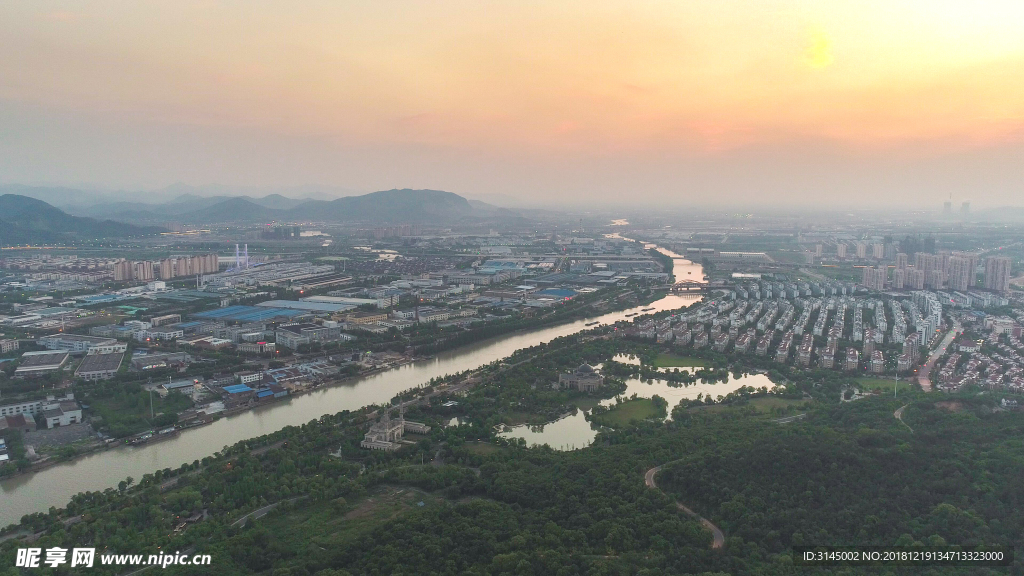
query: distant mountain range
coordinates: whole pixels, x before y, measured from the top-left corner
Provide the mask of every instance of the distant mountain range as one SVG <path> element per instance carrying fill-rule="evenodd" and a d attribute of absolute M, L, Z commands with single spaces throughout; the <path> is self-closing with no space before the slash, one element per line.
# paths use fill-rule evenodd
<path fill-rule="evenodd" d="M 169 222 L 178 222 L 186 224 L 207 224 L 275 221 L 284 222 L 310 221 L 325 222 L 410 223 L 436 223 L 453 222 L 470 217 L 486 218 L 499 214 L 508 217 L 516 217 L 514 213 L 477 201 L 471 202 L 459 195 L 445 191 L 427 190 L 395 189 L 356 196 L 348 196 L 332 200 L 292 199 L 275 193 L 262 197 L 238 196 L 214 196 L 208 197 L 185 194 L 159 204 L 121 201 L 70 206 L 67 210 L 76 215 L 143 224 L 161 224 Z"/>
<path fill-rule="evenodd" d="M 115 193 L 63 188 L 3 185 L 0 191 L 36 198 L 59 207 L 71 215 L 124 222 L 140 225 L 163 225 L 174 223 L 199 225 L 281 222 L 364 223 L 369 225 L 395 223 L 448 224 L 469 221 L 498 227 L 521 224 L 529 218 L 545 217 L 540 211 L 525 209 L 511 210 L 449 192 L 434 190 L 395 189 L 327 200 L 312 198 L 292 198 L 276 193 L 261 196 L 239 195 L 219 195 L 209 196 L 192 193 L 196 191 L 209 192 L 207 188 L 193 188 L 182 185 L 174 185 L 156 193 Z M 165 194 L 171 191 L 184 192 L 168 199 Z"/>
<path fill-rule="evenodd" d="M 18 244 L 64 242 L 110 238 L 140 237 L 155 234 L 165 230 L 158 227 L 141 227 L 114 221 L 72 216 L 45 202 L 25 196 L 13 194 L 0 195 L 0 244 Z"/>

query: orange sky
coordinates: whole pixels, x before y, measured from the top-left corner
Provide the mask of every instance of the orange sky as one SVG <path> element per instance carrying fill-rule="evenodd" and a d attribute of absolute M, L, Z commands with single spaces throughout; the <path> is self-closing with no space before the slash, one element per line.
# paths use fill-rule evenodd
<path fill-rule="evenodd" d="M 22 182 L 84 182 L 114 186 L 157 186 L 173 182 L 272 185 L 322 183 L 369 190 L 394 186 L 441 187 L 458 192 L 609 197 L 618 187 L 638 187 L 642 196 L 679 199 L 715 189 L 738 201 L 764 194 L 763 185 L 786 201 L 812 196 L 824 173 L 857 176 L 833 184 L 838 192 L 899 187 L 922 198 L 950 193 L 998 202 L 1018 187 L 1024 101 L 1024 2 L 731 1 L 430 1 L 318 2 L 177 0 L 133 3 L 80 1 L 0 4 L 0 116 L 11 128 L 0 140 L 2 178 Z M 961 161 L 963 183 L 921 182 L 921 174 Z M 962 171 L 981 170 L 971 184 Z"/>

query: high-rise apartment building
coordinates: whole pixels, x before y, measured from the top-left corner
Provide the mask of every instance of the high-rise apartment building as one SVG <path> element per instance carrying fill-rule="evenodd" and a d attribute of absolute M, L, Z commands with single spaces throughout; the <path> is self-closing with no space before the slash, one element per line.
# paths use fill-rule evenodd
<path fill-rule="evenodd" d="M 949 288 L 953 290 L 965 291 L 972 287 L 974 275 L 973 259 L 962 256 L 952 256 L 949 260 L 949 267 L 948 276 Z"/>
<path fill-rule="evenodd" d="M 900 270 L 904 270 L 908 268 L 909 264 L 909 258 L 908 254 L 900 252 L 895 255 L 895 265 L 896 269 Z"/>
<path fill-rule="evenodd" d="M 856 257 L 859 259 L 865 259 L 867 256 L 867 245 L 864 243 L 856 243 Z"/>
<path fill-rule="evenodd" d="M 118 282 L 125 281 L 131 281 L 134 277 L 134 262 L 123 260 L 114 264 L 114 280 Z"/>
<path fill-rule="evenodd" d="M 896 290 L 903 290 L 906 286 L 908 269 L 904 268 L 903 269 L 897 268 L 893 271 L 892 288 Z"/>
<path fill-rule="evenodd" d="M 1011 261 L 1009 257 L 994 256 L 986 258 L 985 264 L 984 287 L 987 289 L 1005 292 L 1009 290 L 1009 284 L 1011 268 Z"/>
<path fill-rule="evenodd" d="M 887 268 L 883 265 L 876 267 L 865 267 L 862 271 L 862 285 L 871 290 L 875 290 L 879 291 L 884 290 L 887 274 Z"/>
<path fill-rule="evenodd" d="M 153 265 L 153 263 L 149 261 L 140 261 L 134 263 L 134 279 L 142 281 L 150 281 L 155 279 Z"/>
<path fill-rule="evenodd" d="M 915 268 L 907 270 L 905 288 L 916 290 L 920 290 L 924 289 L 925 283 L 925 271 Z"/>
<path fill-rule="evenodd" d="M 837 257 L 841 259 L 845 259 L 847 255 L 847 245 L 844 243 L 838 243 L 837 246 Z"/>

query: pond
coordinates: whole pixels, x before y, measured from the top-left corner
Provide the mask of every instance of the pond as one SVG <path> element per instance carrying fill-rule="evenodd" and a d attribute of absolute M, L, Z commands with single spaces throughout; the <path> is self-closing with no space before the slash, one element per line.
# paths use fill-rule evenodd
<path fill-rule="evenodd" d="M 622 397 L 629 398 L 635 395 L 640 398 L 650 398 L 657 395 L 667 400 L 669 416 L 665 419 L 671 419 L 671 411 L 682 399 L 696 399 L 698 395 L 715 397 L 725 396 L 744 386 L 773 389 L 775 385 L 765 374 L 749 374 L 736 379 L 730 376 L 727 382 L 706 382 L 702 381 L 687 385 L 671 386 L 667 380 L 642 381 L 638 379 L 625 380 L 627 388 Z M 572 450 L 589 446 L 597 436 L 598 427 L 585 419 L 590 410 L 578 409 L 553 422 L 539 426 L 523 425 L 506 428 L 499 436 L 506 438 L 522 438 L 530 445 L 548 445 L 557 450 Z M 615 356 L 616 361 L 639 365 L 639 360 L 623 355 Z M 610 407 L 616 404 L 616 398 L 600 400 L 599 405 Z M 699 368 L 680 366 L 680 370 L 694 371 Z"/>

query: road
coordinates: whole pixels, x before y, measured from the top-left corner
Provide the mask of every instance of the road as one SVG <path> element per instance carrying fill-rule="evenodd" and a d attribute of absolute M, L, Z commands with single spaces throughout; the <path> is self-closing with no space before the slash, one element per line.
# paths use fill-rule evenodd
<path fill-rule="evenodd" d="M 906 404 L 897 409 L 894 413 L 894 417 L 898 420 L 912 432 L 914 431 L 909 425 L 904 422 L 902 418 L 902 414 L 904 410 L 909 404 Z"/>
<path fill-rule="evenodd" d="M 954 326 L 943 339 L 940 344 L 932 353 L 918 375 L 918 382 L 924 392 L 931 392 L 933 388 L 930 378 L 930 374 L 936 363 L 955 339 L 962 331 L 962 328 L 958 322 L 954 320 Z"/>
<path fill-rule="evenodd" d="M 264 516 L 283 503 L 293 502 L 308 497 L 306 496 L 301 496 L 277 502 L 263 507 L 243 516 L 230 525 L 233 526 L 244 526 L 249 518 L 258 519 Z"/>
<path fill-rule="evenodd" d="M 779 424 L 786 424 L 791 423 L 799 419 L 806 417 L 806 413 L 802 413 L 796 415 L 778 418 L 770 421 Z"/>
<path fill-rule="evenodd" d="M 675 504 L 680 510 L 693 517 L 698 519 L 703 526 L 712 532 L 713 538 L 712 548 L 717 549 L 724 548 L 725 540 L 723 532 L 716 526 L 708 520 L 677 501 Z M 657 466 L 647 471 L 645 475 L 645 483 L 649 488 L 658 489 L 655 483 L 655 474 L 662 469 L 662 466 Z"/>

